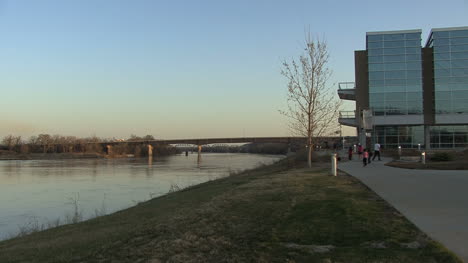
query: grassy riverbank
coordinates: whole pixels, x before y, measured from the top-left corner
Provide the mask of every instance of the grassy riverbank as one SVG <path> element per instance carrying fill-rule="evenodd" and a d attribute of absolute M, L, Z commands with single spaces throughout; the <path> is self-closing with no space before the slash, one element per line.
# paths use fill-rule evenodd
<path fill-rule="evenodd" d="M 181 262 L 461 262 L 439 244 L 431 240 L 385 202 L 352 177 L 347 176 L 331 177 L 327 175 L 327 168 L 319 164 L 312 170 L 302 168 L 291 160 L 284 160 L 280 163 L 203 184 L 153 199 L 117 213 L 76 224 L 63 226 L 16 239 L 0 242 L 0 262 Z"/>

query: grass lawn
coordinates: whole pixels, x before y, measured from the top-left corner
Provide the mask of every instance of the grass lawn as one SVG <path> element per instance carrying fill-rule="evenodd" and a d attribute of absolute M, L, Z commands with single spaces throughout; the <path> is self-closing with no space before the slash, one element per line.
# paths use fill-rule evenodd
<path fill-rule="evenodd" d="M 326 167 L 318 167 L 311 170 L 299 167 L 289 168 L 290 160 L 284 160 L 278 164 L 260 168 L 237 175 L 199 185 L 144 202 L 132 208 L 77 224 L 62 226 L 0 243 L 0 262 L 221 262 L 418 262 L 461 262 L 445 248 L 429 238 L 394 209 L 355 179 L 343 174 L 337 177 L 328 177 Z"/>

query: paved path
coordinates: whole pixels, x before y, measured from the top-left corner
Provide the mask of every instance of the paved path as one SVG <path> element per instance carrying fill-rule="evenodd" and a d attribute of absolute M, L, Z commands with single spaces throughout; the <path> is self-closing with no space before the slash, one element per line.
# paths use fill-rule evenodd
<path fill-rule="evenodd" d="M 468 263 L 468 171 L 416 170 L 403 169 L 384 166 L 390 159 L 383 158 L 380 162 L 376 160 L 366 167 L 362 167 L 362 161 L 340 162 L 338 168 L 359 179 L 397 209 L 416 225 L 434 239 L 442 243 L 460 257 L 464 262 Z"/>

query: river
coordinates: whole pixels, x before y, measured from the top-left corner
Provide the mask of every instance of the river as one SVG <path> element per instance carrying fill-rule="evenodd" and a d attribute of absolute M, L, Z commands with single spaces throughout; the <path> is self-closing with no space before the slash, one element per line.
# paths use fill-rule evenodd
<path fill-rule="evenodd" d="M 227 176 L 232 172 L 236 172 L 256 167 L 262 164 L 271 164 L 283 156 L 248 154 L 204 153 L 199 161 L 196 154 L 180 155 L 156 158 L 151 161 L 147 159 L 86 159 L 62 160 L 0 161 L 0 240 L 8 238 L 18 233 L 21 228 L 30 228 L 37 224 L 45 224 L 55 222 L 60 219 L 61 224 L 73 218 L 76 211 L 85 219 L 113 212 L 127 208 L 145 200 L 168 193 L 172 189 L 182 188 Z"/>

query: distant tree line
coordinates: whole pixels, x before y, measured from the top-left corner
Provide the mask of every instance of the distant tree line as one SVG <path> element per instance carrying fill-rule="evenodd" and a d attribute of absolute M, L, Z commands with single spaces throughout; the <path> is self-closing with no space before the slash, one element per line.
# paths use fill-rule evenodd
<path fill-rule="evenodd" d="M 22 154 L 41 153 L 45 154 L 50 153 L 92 153 L 103 154 L 107 153 L 107 147 L 99 143 L 108 142 L 122 142 L 113 146 L 111 153 L 114 155 L 134 154 L 136 156 L 148 156 L 148 149 L 145 145 L 131 144 L 125 142 L 156 140 L 152 135 L 148 135 L 141 137 L 132 134 L 128 139 L 102 138 L 96 137 L 96 136 L 81 138 L 74 136 L 67 136 L 43 134 L 38 135 L 25 139 L 20 136 L 8 135 L 1 140 L 1 145 L 3 150 L 7 150 L 13 153 Z M 177 153 L 177 149 L 168 145 L 159 145 L 152 150 L 154 154 L 164 155 Z"/>
<path fill-rule="evenodd" d="M 305 149 L 305 145 L 298 143 L 294 143 L 290 145 L 283 143 L 249 143 L 247 144 L 238 146 L 228 145 L 216 145 L 206 146 L 202 148 L 203 152 L 231 153 L 246 153 L 269 154 L 279 154 L 283 155 L 288 153 L 288 151 L 295 152 Z M 317 139 L 315 144 L 316 150 L 320 150 L 341 149 L 342 147 L 341 141 L 340 137 L 336 137 L 332 138 L 327 138 Z"/>
<path fill-rule="evenodd" d="M 95 136 L 82 138 L 71 136 L 67 136 L 43 134 L 36 135 L 24 140 L 21 136 L 7 135 L 0 141 L 0 150 L 6 150 L 10 153 L 23 154 L 54 154 L 67 153 L 108 154 L 108 150 L 104 142 L 120 142 L 113 145 L 110 154 L 113 155 L 125 155 L 132 154 L 136 157 L 143 157 L 148 155 L 148 147 L 144 144 L 131 143 L 139 141 L 150 141 L 156 139 L 151 135 L 141 136 L 131 135 L 128 139 L 100 138 Z M 302 144 L 266 143 L 251 143 L 242 145 L 215 145 L 203 146 L 202 151 L 205 152 L 230 153 L 247 153 L 270 154 L 287 154 L 289 150 L 295 153 L 306 146 Z M 197 151 L 197 147 L 175 147 L 168 145 L 156 145 L 153 149 L 153 154 L 157 156 L 162 155 L 176 154 L 185 151 Z M 328 149 L 341 148 L 341 138 L 337 137 L 326 140 L 317 141 L 317 145 L 318 149 Z"/>
<path fill-rule="evenodd" d="M 226 145 L 214 145 L 203 147 L 202 150 L 204 152 L 227 153 L 247 153 L 270 154 L 287 154 L 288 150 L 288 145 L 283 143 L 251 143 L 243 145 L 238 146 Z"/>

